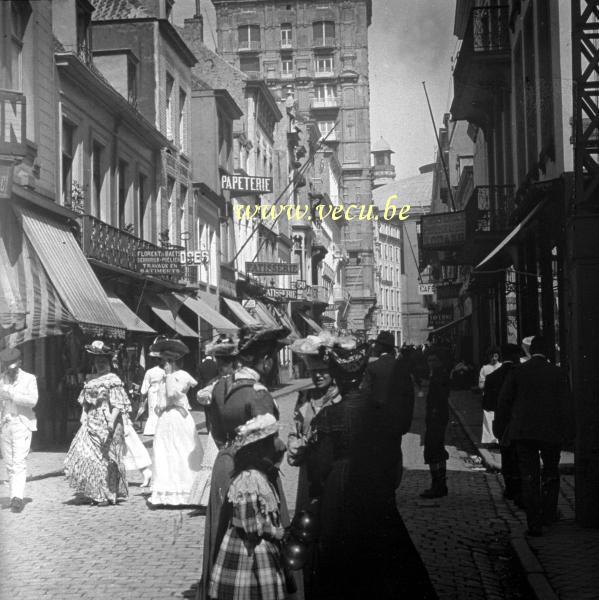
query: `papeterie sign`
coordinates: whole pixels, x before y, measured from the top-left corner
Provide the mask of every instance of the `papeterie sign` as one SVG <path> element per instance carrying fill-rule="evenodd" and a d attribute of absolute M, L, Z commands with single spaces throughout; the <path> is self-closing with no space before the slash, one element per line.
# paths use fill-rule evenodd
<path fill-rule="evenodd" d="M 180 250 L 174 249 L 147 249 L 137 251 L 137 267 L 139 274 L 155 276 L 174 275 L 180 275 L 182 268 Z"/>
<path fill-rule="evenodd" d="M 265 276 L 266 275 L 290 275 L 298 273 L 298 263 L 285 263 L 263 262 L 246 262 L 246 273 Z"/>
<path fill-rule="evenodd" d="M 466 240 L 466 215 L 464 210 L 459 212 L 425 215 L 421 216 L 422 249 L 442 249 L 458 245 Z"/>
<path fill-rule="evenodd" d="M 273 193 L 273 178 L 269 177 L 263 177 L 236 175 L 221 175 L 221 189 L 231 191 L 237 195 L 241 195 L 261 193 Z"/>

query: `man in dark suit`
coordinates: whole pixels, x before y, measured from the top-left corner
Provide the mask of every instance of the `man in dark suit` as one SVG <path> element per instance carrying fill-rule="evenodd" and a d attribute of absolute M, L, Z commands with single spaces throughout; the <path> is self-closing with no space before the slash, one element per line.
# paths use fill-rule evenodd
<path fill-rule="evenodd" d="M 407 433 L 411 424 L 414 404 L 414 389 L 407 362 L 404 358 L 395 359 L 394 350 L 394 335 L 388 331 L 381 331 L 376 338 L 373 353 L 377 358 L 367 366 L 361 388 L 367 398 L 375 419 L 373 426 L 379 434 L 380 450 L 379 460 L 386 465 L 388 476 L 397 488 L 400 482 L 403 469 L 401 445 L 402 434 Z"/>
<path fill-rule="evenodd" d="M 522 352 L 520 346 L 513 344 L 506 344 L 502 349 L 503 362 L 501 367 L 486 377 L 484 387 L 484 396 L 488 406 L 487 410 L 494 412 L 495 416 L 493 423 L 493 434 L 499 439 L 501 456 L 501 469 L 505 486 L 504 497 L 515 501 L 517 505 L 523 506 L 521 498 L 521 484 L 515 449 L 514 445 L 506 445 L 501 441 L 508 423 L 498 420 L 497 407 L 499 393 L 509 373 L 520 364 L 520 359 Z"/>
<path fill-rule="evenodd" d="M 499 394 L 497 417 L 499 423 L 508 423 L 503 438 L 506 443 L 515 445 L 521 475 L 523 500 L 526 508 L 529 535 L 542 536 L 542 525 L 548 525 L 557 520 L 557 504 L 559 492 L 559 462 L 562 443 L 570 432 L 570 419 L 569 394 L 566 379 L 561 369 L 550 363 L 546 358 L 548 350 L 545 339 L 537 335 L 532 341 L 530 349 L 531 359 L 510 372 Z M 541 475 L 540 459 L 544 463 Z"/>

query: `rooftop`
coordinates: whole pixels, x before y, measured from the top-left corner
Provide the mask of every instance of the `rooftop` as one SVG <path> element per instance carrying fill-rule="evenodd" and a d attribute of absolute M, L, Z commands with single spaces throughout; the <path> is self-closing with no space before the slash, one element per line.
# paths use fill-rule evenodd
<path fill-rule="evenodd" d="M 381 136 L 372 146 L 371 153 L 379 152 L 387 152 L 394 153 L 389 144 L 385 139 Z"/>
<path fill-rule="evenodd" d="M 143 0 L 92 0 L 95 10 L 92 15 L 93 21 L 110 20 L 117 20 L 135 18 L 149 18 L 153 16 L 147 10 Z"/>
<path fill-rule="evenodd" d="M 381 186 L 373 190 L 373 202 L 378 207 L 384 209 L 388 198 L 397 194 L 397 198 L 393 202 L 397 205 L 408 204 L 413 207 L 427 208 L 431 203 L 433 179 L 433 173 L 429 172 L 411 177 L 397 180 Z"/>

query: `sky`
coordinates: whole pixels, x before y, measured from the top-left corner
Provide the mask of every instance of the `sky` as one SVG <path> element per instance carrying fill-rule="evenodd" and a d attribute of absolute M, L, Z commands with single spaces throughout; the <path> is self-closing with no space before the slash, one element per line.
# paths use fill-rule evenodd
<path fill-rule="evenodd" d="M 371 143 L 383 135 L 394 151 L 393 160 L 398 180 L 416 175 L 420 166 L 434 161 L 436 144 L 434 131 L 421 81 L 426 82 L 434 117 L 438 128 L 451 103 L 451 63 L 456 51 L 456 39 L 453 35 L 455 0 L 373 0 L 373 20 L 369 31 Z M 205 43 L 214 50 L 215 40 L 209 31 L 215 29 L 216 22 L 212 3 L 208 0 L 200 0 L 205 26 Z M 195 0 L 175 0 L 174 19 L 178 24 L 195 13 Z"/>

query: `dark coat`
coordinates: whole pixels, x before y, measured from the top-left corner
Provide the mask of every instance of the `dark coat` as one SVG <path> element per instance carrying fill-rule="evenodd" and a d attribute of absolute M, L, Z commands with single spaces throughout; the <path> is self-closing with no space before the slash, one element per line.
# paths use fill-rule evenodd
<path fill-rule="evenodd" d="M 506 445 L 515 440 L 533 440 L 551 443 L 561 443 L 570 431 L 571 413 L 569 405 L 569 394 L 566 377 L 561 369 L 539 356 L 533 356 L 530 360 L 514 368 L 508 375 L 500 391 L 496 418 L 500 424 L 508 424 L 502 440 Z"/>
<path fill-rule="evenodd" d="M 516 366 L 513 362 L 507 361 L 509 362 L 503 362 L 499 368 L 486 377 L 484 386 L 483 409 L 489 411 L 497 411 L 498 396 L 503 384 L 509 373 Z"/>
<path fill-rule="evenodd" d="M 449 408 L 448 401 L 450 393 L 450 380 L 447 371 L 442 368 L 434 370 L 430 378 L 428 392 L 426 400 L 426 415 L 425 419 L 427 426 L 431 423 L 437 423 L 447 424 L 449 416 Z"/>
<path fill-rule="evenodd" d="M 219 375 L 218 367 L 216 361 L 210 358 L 205 358 L 200 364 L 198 368 L 199 380 L 200 385 L 203 387 L 207 385 L 214 379 Z"/>
<path fill-rule="evenodd" d="M 395 435 L 403 435 L 409 430 L 412 419 L 414 403 L 414 392 L 408 364 L 403 358 L 396 359 L 390 354 L 385 354 L 367 367 L 361 389 L 365 394 L 370 405 L 380 410 L 380 416 L 383 423 L 389 428 L 389 432 Z"/>

